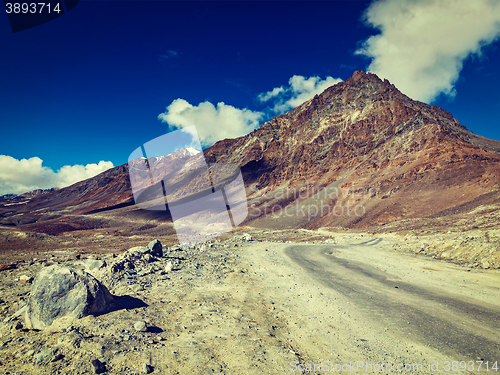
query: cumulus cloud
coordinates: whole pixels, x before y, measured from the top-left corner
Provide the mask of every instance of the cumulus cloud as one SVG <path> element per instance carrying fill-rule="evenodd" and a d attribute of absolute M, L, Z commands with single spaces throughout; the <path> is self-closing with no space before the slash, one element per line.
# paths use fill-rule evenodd
<path fill-rule="evenodd" d="M 262 102 L 272 101 L 274 105 L 272 109 L 276 114 L 281 114 L 303 103 L 316 95 L 322 93 L 327 88 L 342 81 L 340 78 L 335 78 L 328 76 L 324 81 L 320 77 L 314 76 L 307 78 L 300 75 L 295 75 L 290 78 L 288 87 L 281 86 L 265 93 L 261 93 L 257 98 Z"/>
<path fill-rule="evenodd" d="M 215 106 L 211 103 L 207 101 L 200 103 L 196 106 L 191 104 L 185 100 L 179 98 L 173 101 L 166 109 L 166 111 L 158 116 L 159 120 L 179 129 L 183 129 L 194 125 L 196 127 L 200 141 L 203 146 L 208 146 L 220 140 L 227 138 L 235 138 L 246 134 L 258 127 L 259 121 L 264 115 L 263 113 L 246 109 L 239 109 L 221 102 Z"/>
<path fill-rule="evenodd" d="M 82 181 L 95 176 L 109 169 L 114 167 L 113 163 L 109 161 L 101 161 L 97 164 L 93 163 L 85 165 L 75 165 L 71 166 L 67 165 L 60 168 L 56 174 L 59 187 L 64 187 L 69 186 L 75 183 L 75 182 Z"/>
<path fill-rule="evenodd" d="M 112 162 L 106 161 L 101 161 L 97 164 L 77 165 L 70 166 L 68 165 L 64 166 L 55 172 L 50 168 L 42 165 L 43 160 L 38 157 L 33 157 L 29 159 L 23 159 L 19 160 L 7 155 L 0 155 L 0 195 L 12 193 L 18 194 L 37 189 L 44 189 L 54 187 L 62 188 L 71 185 L 76 182 L 87 179 L 113 167 Z"/>
<path fill-rule="evenodd" d="M 376 74 L 382 78 L 387 78 L 403 92 L 413 98 L 421 101 L 430 102 L 442 93 L 452 97 L 456 94 L 454 86 L 467 56 L 481 53 L 482 47 L 495 41 L 500 36 L 500 2 L 496 0 L 380 0 L 372 2 L 364 14 L 364 21 L 369 25 L 380 30 L 380 34 L 369 37 L 355 53 L 373 58 L 367 70 Z"/>
<path fill-rule="evenodd" d="M 221 102 L 215 105 L 207 101 L 194 105 L 183 99 L 178 98 L 167 107 L 165 112 L 158 115 L 158 119 L 171 126 L 189 133 L 193 131 L 189 127 L 195 126 L 201 143 L 204 147 L 209 146 L 222 139 L 239 137 L 249 133 L 259 126 L 261 120 L 267 120 L 269 116 L 262 112 L 246 109 L 239 109 Z M 275 114 L 280 114 L 305 102 L 341 80 L 328 77 L 324 80 L 315 76 L 307 78 L 299 75 L 295 75 L 290 78 L 288 87 L 281 86 L 264 93 L 259 94 L 258 98 L 261 103 L 271 101 L 273 106 L 272 110 Z"/>

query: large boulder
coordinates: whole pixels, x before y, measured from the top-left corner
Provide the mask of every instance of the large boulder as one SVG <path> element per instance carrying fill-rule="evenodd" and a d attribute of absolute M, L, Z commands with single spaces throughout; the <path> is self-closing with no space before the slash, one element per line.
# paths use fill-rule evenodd
<path fill-rule="evenodd" d="M 87 315 L 104 313 L 110 309 L 113 299 L 107 288 L 91 275 L 81 270 L 66 266 L 54 265 L 42 269 L 35 278 L 32 285 L 25 315 L 26 327 L 36 329 L 43 329 L 49 326 L 58 318 L 67 317 L 77 319 Z"/>

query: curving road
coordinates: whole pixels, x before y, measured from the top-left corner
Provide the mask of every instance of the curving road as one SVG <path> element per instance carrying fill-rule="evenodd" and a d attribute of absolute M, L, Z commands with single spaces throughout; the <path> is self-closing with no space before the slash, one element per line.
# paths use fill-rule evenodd
<path fill-rule="evenodd" d="M 452 265 L 439 275 L 440 282 L 433 283 L 433 279 L 437 273 L 428 271 L 422 266 L 428 259 L 420 260 L 416 258 L 411 264 L 388 253 L 381 253 L 376 247 L 382 239 L 374 239 L 365 242 L 348 245 L 318 245 L 312 246 L 298 245 L 286 247 L 285 254 L 313 278 L 326 288 L 330 288 L 347 298 L 351 307 L 358 314 L 389 328 L 391 333 L 402 340 L 409 337 L 414 341 L 454 358 L 462 358 L 466 360 L 500 361 L 500 300 L 487 301 L 461 293 L 462 289 L 468 292 L 464 277 L 475 275 L 460 267 Z M 450 277 L 449 289 L 443 277 Z M 382 266 L 386 261 L 390 263 L 388 268 Z M 488 286 L 494 293 L 499 291 L 493 287 Z M 461 286 L 457 281 L 464 281 Z"/>

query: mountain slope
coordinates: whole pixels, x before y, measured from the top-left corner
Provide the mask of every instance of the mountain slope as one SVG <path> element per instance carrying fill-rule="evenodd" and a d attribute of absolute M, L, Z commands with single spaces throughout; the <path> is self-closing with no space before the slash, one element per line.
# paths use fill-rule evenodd
<path fill-rule="evenodd" d="M 258 129 L 243 137 L 223 140 L 203 152 L 208 163 L 232 163 L 241 167 L 247 189 L 250 212 L 246 222 L 258 226 L 287 228 L 332 226 L 365 227 L 414 218 L 432 218 L 469 212 L 479 207 L 498 204 L 500 195 L 500 142 L 478 136 L 469 131 L 448 112 L 440 108 L 410 99 L 386 80 L 381 80 L 375 74 L 356 72 L 347 80 L 333 86 L 296 108 L 265 123 Z M 85 214 L 128 208 L 135 211 L 126 164 L 105 172 L 93 178 L 33 199 L 27 203 L 13 206 L 0 206 L 0 223 L 7 224 L 31 223 L 42 218 L 42 213 L 50 211 L 52 215 Z M 167 175 L 202 157 L 188 150 L 148 160 L 149 165 L 159 165 Z M 198 182 L 193 178 L 186 191 L 196 191 Z"/>
<path fill-rule="evenodd" d="M 236 163 L 242 167 L 247 184 L 254 184 L 252 198 L 267 194 L 256 200 L 254 214 L 266 225 L 278 222 L 280 226 L 297 226 L 317 227 L 323 225 L 362 226 L 385 223 L 404 218 L 432 216 L 474 200 L 485 194 L 498 191 L 500 171 L 500 142 L 474 135 L 443 109 L 413 100 L 404 95 L 386 80 L 382 81 L 375 75 L 361 71 L 294 109 L 262 125 L 259 129 L 244 137 L 219 142 L 206 151 L 207 159 L 211 161 Z M 282 214 L 278 219 L 262 208 L 265 201 L 277 205 L 276 212 L 285 207 L 298 191 L 306 191 L 302 196 L 313 196 L 313 189 L 328 189 L 334 192 L 333 199 L 310 200 L 298 198 L 313 214 L 315 205 L 320 212 L 313 217 L 289 218 Z M 334 206 L 345 207 L 350 202 L 364 207 L 364 215 L 329 214 L 321 215 L 321 202 L 332 210 Z M 351 193 L 343 197 L 340 189 L 350 188 Z"/>

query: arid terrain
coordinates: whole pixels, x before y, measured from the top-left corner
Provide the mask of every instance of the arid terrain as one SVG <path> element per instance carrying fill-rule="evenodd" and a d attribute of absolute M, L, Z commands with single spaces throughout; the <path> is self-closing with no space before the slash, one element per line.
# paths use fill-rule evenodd
<path fill-rule="evenodd" d="M 209 163 L 228 163 L 241 169 L 248 201 L 248 215 L 243 224 L 206 242 L 180 247 L 170 212 L 141 209 L 135 205 L 128 174 L 134 164 L 122 165 L 68 187 L 0 198 L 0 374 L 19 374 L 152 373 L 165 374 L 259 374 L 349 372 L 408 373 L 498 373 L 500 353 L 500 142 L 473 134 L 446 110 L 409 99 L 386 80 L 361 70 L 294 109 L 267 122 L 252 133 L 236 139 L 226 139 L 197 154 L 180 152 L 163 158 L 167 183 L 190 182 L 182 188 L 194 195 L 207 187 L 177 171 L 204 158 Z M 30 303 L 37 275 L 53 266 L 74 266 L 94 276 L 113 294 L 113 302 L 105 312 L 76 319 L 61 318 L 45 329 L 29 329 L 23 307 Z M 147 246 L 154 240 L 162 242 L 163 255 L 153 254 Z"/>
<path fill-rule="evenodd" d="M 110 271 L 112 263 L 119 260 L 123 247 L 148 243 L 152 238 L 147 235 L 133 235 L 128 246 L 118 236 L 87 233 L 88 236 L 46 236 L 43 240 L 65 250 L 29 252 L 31 249 L 3 255 L 1 264 L 14 263 L 16 268 L 0 271 L 2 325 L 0 333 L 1 371 L 6 374 L 75 374 L 94 373 L 91 361 L 97 358 L 106 365 L 107 373 L 144 373 L 144 364 L 151 365 L 154 373 L 167 374 L 208 373 L 249 374 L 298 372 L 298 365 L 317 364 L 328 361 L 336 365 L 355 363 L 360 365 L 359 372 L 368 372 L 365 364 L 424 365 L 411 373 L 443 373 L 447 361 L 497 361 L 500 350 L 498 335 L 500 312 L 500 279 L 498 270 L 481 268 L 465 262 L 445 262 L 441 249 L 457 252 L 472 241 L 478 246 L 499 245 L 499 230 L 471 233 L 451 232 L 422 235 L 409 231 L 405 234 L 371 233 L 338 229 L 266 231 L 247 227 L 239 229 L 211 242 L 183 249 L 169 243 L 168 237 L 159 237 L 164 244 L 164 257 L 152 263 L 136 261 L 136 273 L 118 276 Z M 56 324 L 42 331 L 26 329 L 23 317 L 10 318 L 26 301 L 30 286 L 19 281 L 20 276 L 35 276 L 39 270 L 51 264 L 70 264 L 83 268 L 87 259 L 104 259 L 106 267 L 86 269 L 104 283 L 115 296 L 128 296 L 131 300 L 120 308 L 105 314 Z M 150 329 L 138 333 L 133 327 L 136 320 L 144 320 Z M 47 362 L 37 361 L 36 355 L 49 351 Z M 174 262 L 174 269 L 167 273 L 163 271 L 167 262 Z M 439 371 L 428 371 L 427 366 L 439 363 Z M 14 236 L 15 232 L 2 230 L 2 235 Z M 480 362 L 474 362 L 474 374 Z M 339 373 L 349 373 L 348 366 Z M 323 373 L 317 369 L 308 373 Z"/>

